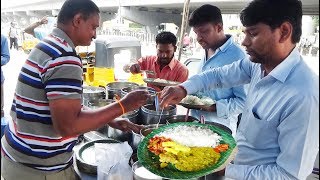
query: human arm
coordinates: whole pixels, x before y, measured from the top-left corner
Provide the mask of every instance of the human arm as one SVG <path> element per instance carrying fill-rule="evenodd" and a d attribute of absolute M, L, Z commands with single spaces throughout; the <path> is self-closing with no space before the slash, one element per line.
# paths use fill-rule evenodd
<path fill-rule="evenodd" d="M 139 64 L 138 63 L 130 65 L 129 70 L 130 68 L 130 72 L 133 74 L 136 74 L 141 73 L 141 68 Z"/>
<path fill-rule="evenodd" d="M 259 165 L 245 165 L 231 164 L 226 167 L 226 177 L 236 179 L 249 179 L 247 180 L 256 179 L 306 179 L 308 175 L 312 172 L 313 164 L 316 158 L 319 146 L 319 97 L 315 96 L 295 96 L 286 103 L 287 104 L 285 108 L 281 110 L 281 115 L 280 124 L 276 127 L 279 134 L 277 139 L 280 151 L 276 159 L 276 163 Z"/>
<path fill-rule="evenodd" d="M 226 65 L 221 67 L 211 69 L 199 74 L 197 74 L 191 77 L 185 82 L 181 84 L 186 89 L 188 94 L 192 94 L 196 93 L 200 91 L 205 91 L 213 89 L 222 88 L 229 88 L 237 86 L 244 84 L 249 83 L 251 78 L 251 71 L 253 64 L 249 59 L 241 59 L 243 60 L 236 61 L 231 64 Z"/>
<path fill-rule="evenodd" d="M 243 59 L 222 67 L 209 70 L 199 74 L 193 76 L 186 81 L 180 85 L 186 90 L 186 94 L 194 94 L 202 90 L 208 90 L 218 88 L 228 88 L 242 84 L 248 83 L 250 81 L 252 64 L 249 60 Z M 170 97 L 172 96 L 176 96 L 176 94 L 171 94 L 174 90 L 169 91 L 167 90 L 162 93 L 166 93 L 162 96 L 167 97 L 162 101 L 162 106 L 165 106 L 172 103 L 178 104 L 177 100 L 180 98 Z"/>
<path fill-rule="evenodd" d="M 149 70 L 148 67 L 148 63 L 150 62 L 150 58 L 148 56 L 146 57 L 142 57 L 139 59 L 134 63 L 130 64 L 130 68 L 129 66 L 130 71 L 132 74 L 136 74 L 141 73 L 141 70 Z"/>
<path fill-rule="evenodd" d="M 106 124 L 111 123 L 111 126 L 124 130 L 129 130 L 125 128 L 129 128 L 137 132 L 138 127 L 129 122 L 128 123 L 115 119 L 123 114 L 120 104 L 116 102 L 101 108 L 89 110 L 83 110 L 81 107 L 81 99 L 57 99 L 55 100 L 51 100 L 49 104 L 52 117 L 53 125 L 56 131 L 62 136 L 73 136 L 85 133 L 86 132 L 97 129 L 105 125 Z M 132 91 L 119 101 L 124 106 L 125 112 L 128 112 L 138 108 L 146 103 L 146 101 L 149 96 L 146 91 Z M 115 120 L 123 124 L 116 124 Z"/>
<path fill-rule="evenodd" d="M 240 85 L 242 86 L 239 86 L 231 88 L 232 93 L 233 91 L 233 95 L 232 97 L 223 99 L 217 100 L 215 105 L 216 107 L 217 116 L 220 117 L 224 117 L 226 118 L 232 115 L 238 114 L 241 113 L 244 107 L 246 98 L 245 88 L 244 85 Z"/>
<path fill-rule="evenodd" d="M 10 59 L 9 47 L 7 39 L 4 35 L 1 35 L 1 66 L 2 66 L 8 63 Z"/>
<path fill-rule="evenodd" d="M 145 126 L 141 125 L 140 125 L 130 122 L 128 118 L 117 118 L 113 120 L 108 123 L 108 125 L 116 129 L 118 129 L 125 132 L 130 132 L 132 131 L 138 134 L 140 133 L 140 130 Z"/>
<path fill-rule="evenodd" d="M 29 34 L 35 37 L 34 29 L 43 24 L 47 24 L 48 23 L 47 16 L 44 16 L 41 20 L 34 23 L 33 23 L 24 29 L 24 32 Z"/>
<path fill-rule="evenodd" d="M 128 95 L 121 99 L 119 103 L 113 103 L 107 106 L 91 110 L 87 110 L 82 107 L 81 102 L 82 80 L 82 71 L 81 60 L 75 56 L 59 57 L 55 59 L 50 59 L 46 62 L 44 62 L 45 65 L 42 70 L 43 73 L 41 78 L 48 99 L 52 123 L 56 132 L 62 136 L 75 136 L 101 127 L 110 122 L 124 113 L 131 111 L 138 108 L 146 103 L 147 99 L 149 96 L 147 91 L 135 91 L 128 93 Z M 124 107 L 124 112 L 120 104 Z"/>

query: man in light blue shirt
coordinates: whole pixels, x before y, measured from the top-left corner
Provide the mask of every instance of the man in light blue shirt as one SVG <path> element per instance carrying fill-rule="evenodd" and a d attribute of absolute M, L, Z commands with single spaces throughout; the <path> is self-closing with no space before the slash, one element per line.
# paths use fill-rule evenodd
<path fill-rule="evenodd" d="M 245 37 L 242 43 L 251 58 L 237 61 L 229 65 L 214 69 L 192 77 L 179 86 L 165 88 L 161 95 L 162 100 L 161 106 L 178 103 L 184 96 L 206 89 L 224 88 L 249 83 L 248 93 L 242 117 L 236 136 L 238 151 L 233 163 L 226 166 L 225 170 L 218 172 L 229 178 L 243 180 L 305 179 L 312 172 L 313 166 L 319 147 L 319 78 L 305 63 L 299 53 L 297 45 L 301 37 L 302 3 L 298 0 L 283 0 L 279 1 L 261 0 L 253 0 L 240 14 L 241 21 L 244 26 Z"/>
<path fill-rule="evenodd" d="M 213 68 L 220 67 L 238 60 L 244 59 L 246 55 L 243 49 L 235 43 L 232 36 L 224 34 L 222 17 L 220 9 L 212 5 L 206 4 L 194 10 L 189 19 L 189 26 L 192 27 L 197 37 L 198 43 L 203 47 L 205 54 L 200 63 L 199 73 L 209 70 Z M 196 93 L 200 95 L 209 97 L 215 100 L 216 104 L 208 108 L 200 110 L 192 110 L 190 114 L 198 119 L 202 114 L 206 121 L 214 122 L 225 125 L 232 130 L 234 136 L 236 131 L 237 117 L 242 111 L 243 109 L 246 96 L 245 94 L 244 87 L 242 86 L 202 91 Z"/>
<path fill-rule="evenodd" d="M 1 136 L 2 138 L 4 128 L 7 123 L 5 118 L 4 117 L 4 107 L 3 84 L 5 79 L 3 74 L 2 67 L 3 66 L 8 63 L 10 59 L 9 48 L 8 41 L 6 37 L 2 34 L 1 35 Z"/>

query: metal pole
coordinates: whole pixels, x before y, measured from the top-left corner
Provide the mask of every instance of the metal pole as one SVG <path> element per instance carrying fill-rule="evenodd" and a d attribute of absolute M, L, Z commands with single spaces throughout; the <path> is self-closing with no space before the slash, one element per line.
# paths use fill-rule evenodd
<path fill-rule="evenodd" d="M 187 25 L 189 13 L 189 6 L 190 0 L 185 0 L 184 5 L 182 17 L 182 21 L 180 34 L 180 38 L 178 46 L 179 53 L 178 56 L 178 60 L 180 61 L 182 50 L 183 43 L 182 42 L 184 35 L 185 32 L 187 28 Z"/>

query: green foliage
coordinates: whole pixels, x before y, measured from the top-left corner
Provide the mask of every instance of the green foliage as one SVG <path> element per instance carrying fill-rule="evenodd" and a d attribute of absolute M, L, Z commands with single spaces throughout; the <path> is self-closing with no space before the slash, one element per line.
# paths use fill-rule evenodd
<path fill-rule="evenodd" d="M 144 27 L 140 24 L 136 23 L 129 23 L 129 28 L 141 28 Z"/>

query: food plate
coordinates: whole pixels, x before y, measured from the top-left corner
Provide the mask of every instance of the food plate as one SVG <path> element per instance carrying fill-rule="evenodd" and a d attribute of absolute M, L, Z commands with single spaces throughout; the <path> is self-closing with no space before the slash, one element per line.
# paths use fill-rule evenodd
<path fill-rule="evenodd" d="M 154 81 L 157 79 L 153 78 L 145 78 L 143 79 L 145 83 L 147 83 L 157 86 L 165 87 L 166 86 L 172 86 L 180 84 L 180 82 L 165 80 L 167 82 L 160 82 Z"/>
<path fill-rule="evenodd" d="M 188 95 L 184 98 L 183 98 L 179 104 L 180 105 L 188 109 L 192 109 L 201 110 L 209 109 L 211 106 L 215 104 L 215 101 L 213 100 L 209 97 L 204 96 L 196 94 L 194 95 Z"/>
<path fill-rule="evenodd" d="M 101 140 L 96 140 L 83 144 L 76 152 L 76 160 L 77 166 L 80 171 L 85 173 L 90 174 L 96 175 L 97 173 L 97 167 L 95 157 L 95 153 L 94 144 L 97 143 L 104 143 L 108 144 L 113 143 L 119 143 L 121 142 L 113 139 L 99 139 Z"/>
<path fill-rule="evenodd" d="M 180 103 L 178 104 L 188 109 L 192 109 L 201 110 L 205 109 L 210 108 L 210 106 L 214 105 L 213 104 L 209 105 L 197 105 L 184 103 Z"/>
<path fill-rule="evenodd" d="M 163 126 L 162 126 L 157 129 L 153 131 L 145 137 L 139 145 L 138 150 L 138 159 L 141 164 L 147 169 L 153 173 L 164 178 L 175 179 L 183 179 L 198 178 L 224 169 L 227 164 L 232 160 L 234 156 L 237 151 L 236 143 L 234 139 L 231 134 L 220 128 L 214 125 L 202 124 L 191 122 L 179 122 Z M 167 129 L 182 125 L 204 127 L 209 129 L 214 132 L 218 134 L 222 137 L 221 143 L 228 144 L 229 146 L 228 150 L 224 152 L 221 152 L 221 156 L 216 164 L 214 164 L 206 168 L 196 171 L 189 172 L 185 171 L 180 171 L 174 168 L 160 168 L 159 157 L 148 150 L 147 146 L 151 138 Z"/>

